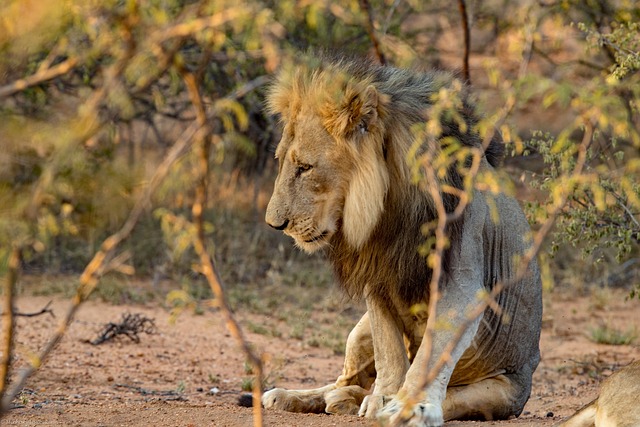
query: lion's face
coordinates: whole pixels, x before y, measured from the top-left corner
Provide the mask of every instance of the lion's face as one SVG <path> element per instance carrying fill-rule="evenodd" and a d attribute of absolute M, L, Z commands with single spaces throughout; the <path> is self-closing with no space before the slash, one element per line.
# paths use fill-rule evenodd
<path fill-rule="evenodd" d="M 356 249 L 362 246 L 379 220 L 383 207 L 389 181 L 388 172 L 384 161 L 382 129 L 378 113 L 379 99 L 374 87 L 368 86 L 358 92 L 343 94 L 336 99 L 322 103 L 303 101 L 296 105 L 292 99 L 296 96 L 289 91 L 282 93 L 284 89 L 271 96 L 272 109 L 281 114 L 284 124 L 283 135 L 276 152 L 279 163 L 279 172 L 275 182 L 274 191 L 266 212 L 266 222 L 273 227 L 283 231 L 294 239 L 298 246 L 308 252 L 313 252 L 327 245 L 336 232 L 341 231 L 349 244 Z"/>
<path fill-rule="evenodd" d="M 300 248 L 308 252 L 312 252 L 326 245 L 337 230 L 343 214 L 344 203 L 350 175 L 347 165 L 339 155 L 340 151 L 337 142 L 328 132 L 322 124 L 320 118 L 313 114 L 302 114 L 300 119 L 286 124 L 276 153 L 279 163 L 279 171 L 272 196 L 267 209 L 266 220 L 268 224 L 292 237 Z"/>

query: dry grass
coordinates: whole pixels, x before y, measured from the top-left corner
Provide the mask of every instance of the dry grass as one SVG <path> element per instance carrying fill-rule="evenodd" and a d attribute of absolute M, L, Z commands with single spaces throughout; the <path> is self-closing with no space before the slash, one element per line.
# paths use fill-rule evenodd
<path fill-rule="evenodd" d="M 614 345 L 629 345 L 634 343 L 638 336 L 638 332 L 637 327 L 631 327 L 625 330 L 621 330 L 607 324 L 608 323 L 603 323 L 603 324 L 590 330 L 589 339 L 596 343 Z"/>

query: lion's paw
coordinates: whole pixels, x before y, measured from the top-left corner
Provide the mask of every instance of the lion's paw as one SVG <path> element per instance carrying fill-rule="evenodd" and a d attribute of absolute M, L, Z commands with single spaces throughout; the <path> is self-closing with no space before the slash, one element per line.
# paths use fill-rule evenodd
<path fill-rule="evenodd" d="M 392 401 L 392 397 L 381 395 L 374 394 L 365 396 L 360 407 L 358 414 L 359 417 L 375 418 L 377 414 L 388 402 Z"/>
<path fill-rule="evenodd" d="M 354 385 L 337 388 L 326 393 L 324 396 L 326 404 L 325 412 L 332 414 L 354 415 L 358 414 L 360 406 L 364 399 L 368 394 L 367 390 Z"/>
<path fill-rule="evenodd" d="M 377 413 L 376 417 L 381 425 L 398 425 L 412 427 L 439 427 L 444 424 L 443 413 L 441 405 L 437 405 L 430 403 L 420 403 L 414 406 L 408 414 L 402 414 L 404 403 L 398 400 L 394 399 Z"/>
<path fill-rule="evenodd" d="M 262 405 L 267 409 L 272 409 L 287 410 L 289 400 L 287 394 L 287 390 L 280 388 L 275 388 L 264 393 L 262 397 Z"/>
<path fill-rule="evenodd" d="M 276 409 L 290 412 L 307 413 L 322 413 L 325 409 L 325 403 L 324 396 L 328 387 L 310 390 L 288 390 L 280 388 L 273 389 L 263 394 L 262 401 L 263 406 L 267 409 Z"/>

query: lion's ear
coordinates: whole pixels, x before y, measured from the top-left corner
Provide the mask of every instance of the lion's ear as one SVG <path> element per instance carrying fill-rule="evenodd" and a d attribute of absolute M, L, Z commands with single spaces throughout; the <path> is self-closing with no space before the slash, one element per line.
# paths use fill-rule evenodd
<path fill-rule="evenodd" d="M 380 97 L 378 91 L 372 84 L 361 90 L 353 88 L 346 89 L 343 106 L 330 120 L 328 127 L 344 138 L 357 133 L 366 134 L 375 125 L 379 118 L 378 110 L 379 110 Z"/>
<path fill-rule="evenodd" d="M 351 101 L 347 107 L 347 113 L 349 116 L 349 128 L 344 130 L 348 132 L 355 130 L 363 134 L 369 131 L 369 130 L 375 123 L 378 118 L 378 114 L 377 110 L 379 97 L 378 92 L 373 85 L 369 85 L 361 92 L 351 98 Z"/>
<path fill-rule="evenodd" d="M 357 118 L 355 118 L 356 125 L 359 132 L 364 133 L 368 132 L 370 128 L 378 120 L 378 105 L 379 99 L 378 92 L 373 85 L 369 85 L 361 95 L 361 99 L 362 105 L 359 112 L 357 112 Z"/>

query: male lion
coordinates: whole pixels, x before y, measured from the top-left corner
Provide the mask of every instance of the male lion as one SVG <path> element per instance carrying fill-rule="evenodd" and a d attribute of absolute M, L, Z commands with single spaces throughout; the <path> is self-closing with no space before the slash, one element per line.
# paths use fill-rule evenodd
<path fill-rule="evenodd" d="M 500 159 L 502 144 L 495 139 L 484 151 L 479 136 L 472 131 L 475 120 L 466 101 L 458 109 L 466 122 L 442 120 L 440 135 L 426 135 L 423 146 L 415 151 L 416 128 L 428 119 L 435 95 L 454 81 L 445 73 L 422 73 L 354 61 L 334 60 L 281 72 L 268 95 L 268 110 L 281 116 L 284 128 L 276 153 L 280 168 L 266 215 L 266 223 L 292 237 L 307 253 L 323 249 L 332 263 L 339 284 L 352 297 L 365 297 L 367 311 L 348 336 L 343 372 L 334 384 L 308 391 L 271 390 L 263 396 L 264 407 L 291 411 L 353 414 L 412 425 L 438 426 L 451 419 L 505 419 L 520 414 L 530 394 L 532 374 L 539 361 L 539 339 L 542 309 L 539 269 L 532 261 L 525 276 L 516 281 L 515 272 L 529 246 L 529 226 L 517 202 L 508 196 L 474 191 L 461 217 L 448 226 L 450 244 L 443 262 L 437 305 L 437 327 L 431 340 L 423 340 L 428 320 L 424 308 L 428 303 L 432 271 L 418 249 L 426 240 L 422 227 L 438 218 L 435 200 L 426 189 L 413 183 L 409 152 L 423 154 L 450 143 L 453 137 L 478 154 L 480 173 L 489 174 Z M 467 309 L 476 306 L 479 296 L 500 282 L 509 284 L 489 310 L 471 322 L 449 355 L 449 362 L 422 391 L 423 376 L 436 362 L 465 320 Z M 450 190 L 441 192 L 447 212 L 453 213 L 460 200 L 451 187 L 463 189 L 464 169 L 469 170 L 469 159 L 449 166 L 447 175 L 439 178 Z M 401 410 L 406 396 L 419 395 L 421 400 L 409 413 Z"/>

